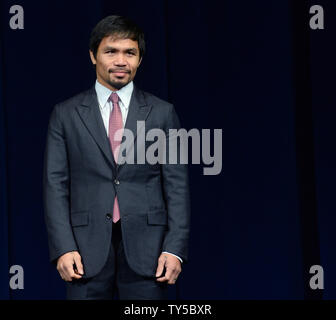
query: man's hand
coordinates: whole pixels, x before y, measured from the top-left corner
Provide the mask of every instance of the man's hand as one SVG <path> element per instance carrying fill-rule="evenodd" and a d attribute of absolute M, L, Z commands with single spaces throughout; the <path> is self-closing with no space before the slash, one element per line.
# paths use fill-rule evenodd
<path fill-rule="evenodd" d="M 83 266 L 81 261 L 81 257 L 78 251 L 73 251 L 71 252 L 65 253 L 64 255 L 60 256 L 57 262 L 57 269 L 62 279 L 66 281 L 72 281 L 73 277 L 75 279 L 80 279 L 84 273 Z"/>
<path fill-rule="evenodd" d="M 162 253 L 159 258 L 158 261 L 158 265 L 156 273 L 156 277 L 162 274 L 164 268 L 165 266 L 166 270 L 165 275 L 156 279 L 157 281 L 161 282 L 168 281 L 168 284 L 175 284 L 176 281 L 180 272 L 181 272 L 181 263 L 179 259 L 174 256 L 170 254 L 164 253 Z"/>

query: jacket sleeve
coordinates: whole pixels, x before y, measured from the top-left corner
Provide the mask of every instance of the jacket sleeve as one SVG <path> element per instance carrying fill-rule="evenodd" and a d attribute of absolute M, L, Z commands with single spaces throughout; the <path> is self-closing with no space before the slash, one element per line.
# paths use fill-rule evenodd
<path fill-rule="evenodd" d="M 168 230 L 165 236 L 163 244 L 163 251 L 172 253 L 180 257 L 185 264 L 188 259 L 188 249 L 190 222 L 190 208 L 189 189 L 188 166 L 181 161 L 181 151 L 185 151 L 186 145 L 183 140 L 177 139 L 177 132 L 180 128 L 180 122 L 173 105 L 169 105 L 169 109 L 165 128 L 166 138 L 166 163 L 161 165 L 162 178 L 163 182 L 163 191 L 168 214 Z M 170 161 L 175 158 L 178 161 Z M 170 129 L 176 129 L 175 131 Z"/>
<path fill-rule="evenodd" d="M 70 222 L 69 201 L 70 188 L 68 159 L 65 134 L 64 133 L 64 128 L 62 124 L 60 105 L 56 105 L 53 110 L 50 117 L 48 128 L 44 158 L 43 179 L 43 196 L 45 220 L 47 228 L 50 260 L 55 263 L 58 257 L 67 252 L 78 250 L 73 234 Z"/>

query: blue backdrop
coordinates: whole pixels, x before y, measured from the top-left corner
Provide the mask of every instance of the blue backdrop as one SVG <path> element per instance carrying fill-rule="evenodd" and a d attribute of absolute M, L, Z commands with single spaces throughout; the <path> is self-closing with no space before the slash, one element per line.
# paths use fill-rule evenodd
<path fill-rule="evenodd" d="M 203 165 L 190 165 L 190 174 L 192 205 L 190 251 L 190 262 L 184 266 L 177 285 L 171 288 L 171 297 L 186 299 L 320 299 L 322 294 L 308 287 L 310 265 L 321 264 L 325 272 L 324 299 L 336 299 L 335 216 L 335 202 L 336 154 L 333 144 L 336 135 L 334 99 L 335 47 L 334 43 L 336 6 L 333 1 L 321 0 L 326 16 L 326 30 L 309 30 L 309 8 L 312 1 L 255 1 L 241 0 L 205 1 L 201 0 L 171 1 L 167 0 L 137 1 L 13 1 L 1 0 L 0 155 L 0 211 L 1 248 L 0 257 L 0 299 L 63 299 L 65 295 L 64 283 L 48 260 L 47 238 L 42 209 L 42 164 L 48 120 L 54 105 L 93 85 L 96 75 L 89 59 L 88 46 L 90 31 L 101 18 L 111 14 L 125 15 L 136 21 L 145 31 L 147 52 L 135 80 L 138 86 L 174 104 L 185 128 L 221 128 L 223 132 L 223 170 L 218 176 L 203 176 Z M 10 265 L 21 265 L 24 269 L 24 290 L 11 290 L 8 285 Z M 9 7 L 19 3 L 24 9 L 24 30 L 12 30 L 9 26 Z"/>

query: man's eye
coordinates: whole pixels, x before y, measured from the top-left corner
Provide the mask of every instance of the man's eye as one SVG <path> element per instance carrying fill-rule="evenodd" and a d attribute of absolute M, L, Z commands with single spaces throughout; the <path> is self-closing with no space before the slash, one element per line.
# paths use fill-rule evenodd
<path fill-rule="evenodd" d="M 131 55 L 135 55 L 135 53 L 133 52 L 129 52 L 126 54 Z"/>

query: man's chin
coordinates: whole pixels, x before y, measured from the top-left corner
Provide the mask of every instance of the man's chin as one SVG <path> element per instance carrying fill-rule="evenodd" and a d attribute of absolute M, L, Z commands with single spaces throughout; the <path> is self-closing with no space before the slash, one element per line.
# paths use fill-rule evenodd
<path fill-rule="evenodd" d="M 129 83 L 131 81 L 123 80 L 119 80 L 115 81 L 110 81 L 108 82 L 110 86 L 111 86 L 119 90 L 120 89 Z"/>

